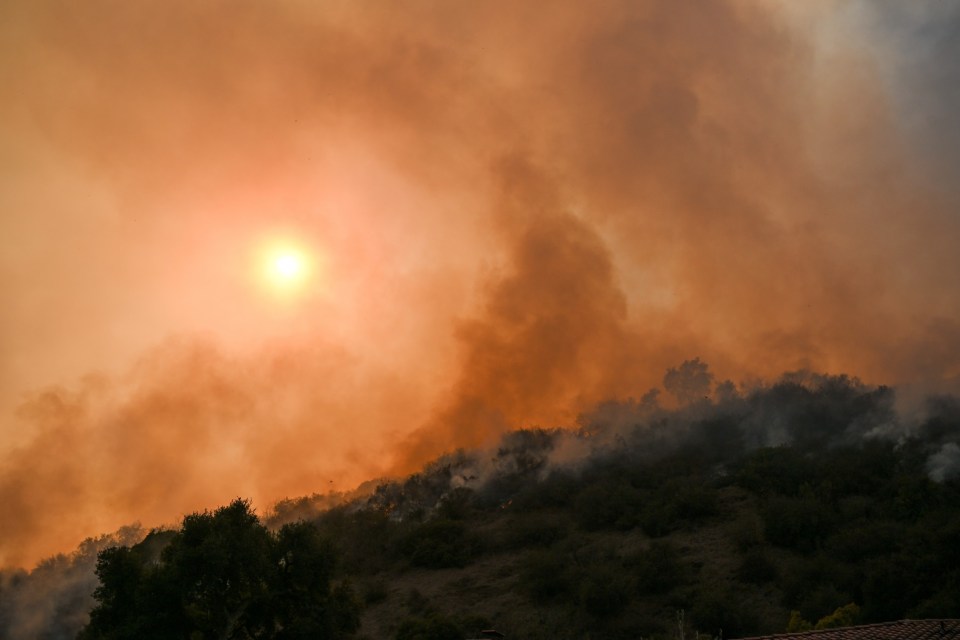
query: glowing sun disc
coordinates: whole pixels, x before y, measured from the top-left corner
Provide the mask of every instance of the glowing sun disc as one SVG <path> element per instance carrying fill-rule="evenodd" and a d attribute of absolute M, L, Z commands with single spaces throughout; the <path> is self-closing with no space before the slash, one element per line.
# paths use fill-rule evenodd
<path fill-rule="evenodd" d="M 261 281 L 267 289 L 286 298 L 294 295 L 298 297 L 306 291 L 313 276 L 315 258 L 312 253 L 300 244 L 289 242 L 274 242 L 263 247 L 260 262 L 260 277 Z"/>
<path fill-rule="evenodd" d="M 277 256 L 273 262 L 273 270 L 279 278 L 286 280 L 292 280 L 302 275 L 304 271 L 304 259 L 300 254 L 288 251 Z"/>

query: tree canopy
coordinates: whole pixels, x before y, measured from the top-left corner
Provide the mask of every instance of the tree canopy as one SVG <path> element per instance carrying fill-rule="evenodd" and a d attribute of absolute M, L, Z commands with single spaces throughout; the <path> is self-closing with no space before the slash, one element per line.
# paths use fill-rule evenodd
<path fill-rule="evenodd" d="M 333 585 L 336 555 L 332 546 L 310 522 L 287 524 L 274 534 L 261 524 L 247 501 L 237 500 L 214 511 L 185 516 L 180 531 L 156 531 L 134 547 L 112 547 L 98 554 L 97 572 L 101 584 L 94 594 L 97 604 L 79 638 L 83 640 L 104 640 L 180 638 L 195 640 L 339 638 L 351 635 L 357 629 L 359 609 L 347 585 Z"/>

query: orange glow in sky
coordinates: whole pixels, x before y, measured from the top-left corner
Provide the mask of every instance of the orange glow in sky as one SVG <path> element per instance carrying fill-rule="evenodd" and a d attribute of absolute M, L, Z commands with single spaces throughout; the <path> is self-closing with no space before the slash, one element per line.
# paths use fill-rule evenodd
<path fill-rule="evenodd" d="M 558 0 L 543 12 L 535 2 L 304 2 L 236 3 L 7 0 L 0 5 L 0 566 L 22 566 L 133 521 L 151 527 L 246 496 L 265 510 L 273 501 L 413 470 L 442 452 L 492 442 L 506 430 L 527 426 L 576 426 L 578 414 L 609 398 L 640 398 L 680 361 L 699 356 L 721 380 L 767 380 L 796 369 L 855 375 L 871 383 L 910 383 L 945 391 L 960 390 L 960 139 L 952 31 L 958 3 L 924 0 L 906 3 L 628 0 L 600 3 Z"/>

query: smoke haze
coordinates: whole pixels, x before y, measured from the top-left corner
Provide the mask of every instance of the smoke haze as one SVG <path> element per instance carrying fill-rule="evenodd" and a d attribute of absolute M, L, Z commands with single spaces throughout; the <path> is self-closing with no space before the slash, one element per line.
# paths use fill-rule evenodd
<path fill-rule="evenodd" d="M 243 494 L 258 504 L 315 491 L 348 490 L 370 477 L 408 471 L 452 447 L 494 444 L 506 430 L 528 426 L 573 426 L 579 413 L 607 398 L 637 396 L 660 382 L 666 369 L 699 355 L 722 381 L 768 378 L 799 369 L 856 375 L 866 381 L 953 392 L 960 382 L 960 307 L 957 205 L 958 135 L 951 79 L 959 13 L 937 2 L 819 3 L 816 8 L 745 0 L 554 3 L 549 9 L 518 3 L 273 3 L 103 2 L 71 4 L 9 1 L 0 8 L 0 276 L 5 298 L 0 335 L 0 566 L 22 565 L 134 520 L 156 525 Z M 319 256 L 320 273 L 307 295 L 281 301 L 257 284 L 251 261 L 262 241 L 277 234 L 295 237 Z M 953 473 L 957 448 L 945 442 L 931 473 Z"/>

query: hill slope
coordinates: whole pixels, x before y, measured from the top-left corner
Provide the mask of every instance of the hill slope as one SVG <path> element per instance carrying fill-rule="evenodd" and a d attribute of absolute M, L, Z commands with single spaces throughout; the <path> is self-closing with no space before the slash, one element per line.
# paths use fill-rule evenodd
<path fill-rule="evenodd" d="M 737 637 L 851 622 L 872 622 L 912 617 L 956 617 L 960 609 L 960 403 L 951 398 L 932 398 L 922 416 L 897 415 L 892 389 L 868 387 L 845 377 L 792 375 L 773 385 L 742 391 L 723 384 L 706 394 L 688 394 L 682 407 L 664 410 L 650 393 L 643 401 L 610 402 L 581 417 L 577 430 L 519 430 L 506 435 L 494 450 L 456 452 L 438 459 L 412 477 L 381 483 L 367 495 L 331 507 L 331 495 L 282 501 L 263 521 L 273 529 L 296 520 L 312 521 L 340 555 L 336 584 L 351 589 L 362 608 L 359 638 L 462 638 L 488 626 L 524 638 L 632 638 L 703 634 Z M 112 540 L 104 539 L 73 556 L 46 563 L 30 574 L 6 572 L 0 585 L 0 636 L 12 638 L 73 637 L 92 602 L 92 557 Z M 130 531 L 115 543 L 130 544 L 137 538 Z"/>

